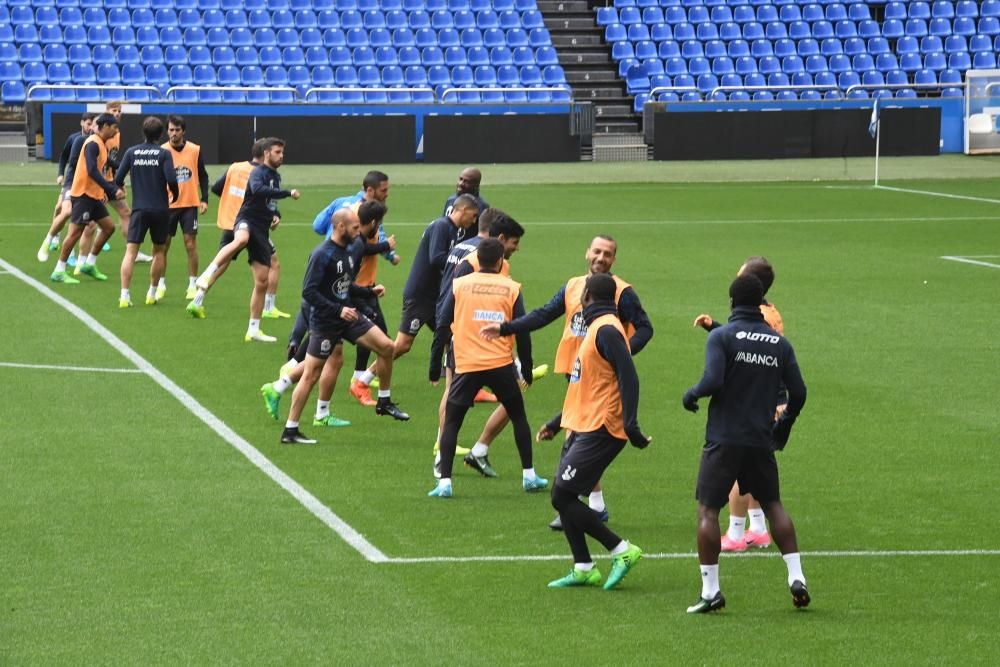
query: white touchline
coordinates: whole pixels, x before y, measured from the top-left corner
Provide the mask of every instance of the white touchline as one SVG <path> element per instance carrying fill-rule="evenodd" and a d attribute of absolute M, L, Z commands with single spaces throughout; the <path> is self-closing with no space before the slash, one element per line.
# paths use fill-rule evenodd
<path fill-rule="evenodd" d="M 8 362 L 0 362 L 0 367 L 49 370 L 91 372 L 117 373 L 130 374 L 141 374 L 144 372 L 137 368 L 111 368 L 89 367 L 37 364 L 31 364 Z"/>
<path fill-rule="evenodd" d="M 981 261 L 964 256 L 942 256 L 939 258 L 946 260 L 974 265 L 1000 269 L 1000 264 Z M 991 256 L 982 256 L 986 258 Z"/>
<path fill-rule="evenodd" d="M 1000 204 L 1000 200 L 989 198 L 936 192 L 886 186 L 876 184 L 875 189 L 883 190 L 906 193 L 918 194 L 945 198 Z"/>
<path fill-rule="evenodd" d="M 0 257 L 0 266 L 25 283 L 66 310 L 99 336 L 169 393 L 183 406 L 202 421 L 281 487 L 370 562 L 379 563 L 388 561 L 387 556 L 368 541 L 297 482 L 277 467 L 259 451 L 143 357 L 82 309 L 4 260 Z"/>
<path fill-rule="evenodd" d="M 802 556 L 809 558 L 816 557 L 845 558 L 870 557 L 996 556 L 1000 556 L 1000 550 L 972 549 L 959 550 L 885 550 L 821 551 L 801 552 Z M 568 553 L 557 555 L 520 555 L 498 556 L 456 556 L 400 557 L 390 557 L 385 562 L 392 564 L 417 564 L 483 562 L 517 562 L 570 560 L 572 556 Z M 674 553 L 643 553 L 643 559 L 671 560 L 680 559 L 696 559 L 699 555 L 695 552 L 678 552 Z M 779 557 L 780 553 L 773 550 L 737 553 L 722 553 L 721 557 L 734 558 Z"/>

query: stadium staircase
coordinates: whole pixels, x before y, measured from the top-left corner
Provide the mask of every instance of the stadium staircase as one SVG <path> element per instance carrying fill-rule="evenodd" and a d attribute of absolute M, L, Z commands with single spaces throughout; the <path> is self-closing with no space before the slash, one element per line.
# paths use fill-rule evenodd
<path fill-rule="evenodd" d="M 618 75 L 617 66 L 612 60 L 610 46 L 604 41 L 604 29 L 596 24 L 594 11 L 587 0 L 539 0 L 537 4 L 543 16 L 575 100 L 580 101 L 590 100 L 594 106 L 595 124 L 591 157 L 595 160 L 646 160 L 648 151 L 641 134 L 641 116 L 633 111 L 633 97 L 627 94 L 624 80 Z"/>

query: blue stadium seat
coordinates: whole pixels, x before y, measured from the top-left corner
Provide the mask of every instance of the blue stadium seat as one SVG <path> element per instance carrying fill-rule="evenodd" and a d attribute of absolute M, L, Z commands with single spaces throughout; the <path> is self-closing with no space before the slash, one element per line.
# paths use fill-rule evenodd
<path fill-rule="evenodd" d="M 164 64 L 165 61 L 162 49 L 158 46 L 151 46 L 144 46 L 140 52 L 140 61 L 142 65 L 160 64 Z"/>
<path fill-rule="evenodd" d="M 882 28 L 882 35 L 888 39 L 898 39 L 906 34 L 902 20 L 892 19 L 884 21 Z"/>
<path fill-rule="evenodd" d="M 919 19 L 908 19 L 905 24 L 905 34 L 910 36 L 921 37 L 929 34 L 926 21 Z"/>
<path fill-rule="evenodd" d="M 374 51 L 369 47 L 359 47 L 352 50 L 352 61 L 355 66 L 375 65 Z"/>
<path fill-rule="evenodd" d="M 253 47 L 240 47 L 235 50 L 236 65 L 241 67 L 260 64 L 260 60 L 257 49 Z"/>
<path fill-rule="evenodd" d="M 949 87 L 941 90 L 941 97 L 946 98 L 954 97 L 959 98 L 964 97 L 963 89 L 954 87 Z"/>
<path fill-rule="evenodd" d="M 121 83 L 121 74 L 117 65 L 112 63 L 102 63 L 97 66 L 96 75 L 98 84 L 103 85 L 117 85 Z"/>
<path fill-rule="evenodd" d="M 475 46 L 483 46 L 484 43 L 481 32 L 476 28 L 468 28 L 462 30 L 460 34 L 460 43 L 463 48 L 469 48 Z"/>
<path fill-rule="evenodd" d="M 323 45 L 328 48 L 337 47 L 346 47 L 347 43 L 345 34 L 343 30 L 330 28 L 324 31 L 323 34 Z"/>
<path fill-rule="evenodd" d="M 453 29 L 444 29 L 439 31 L 437 37 L 437 44 L 443 48 L 456 47 L 461 45 L 460 36 L 458 30 L 451 28 Z"/>
<path fill-rule="evenodd" d="M 838 74 L 850 71 L 852 71 L 850 58 L 846 55 L 842 54 L 835 54 L 829 58 L 828 66 L 831 71 Z"/>
<path fill-rule="evenodd" d="M 871 19 L 871 16 L 868 5 L 860 2 L 853 2 L 848 5 L 848 19 L 858 22 Z"/>
<path fill-rule="evenodd" d="M 253 37 L 253 33 L 247 28 L 235 28 L 230 33 L 230 45 L 234 48 L 253 46 L 254 42 Z"/>
<path fill-rule="evenodd" d="M 945 56 L 942 52 L 936 52 L 934 53 L 929 53 L 924 56 L 924 68 L 937 72 L 947 68 L 947 64 Z"/>
<path fill-rule="evenodd" d="M 957 69 L 948 68 L 939 73 L 939 83 L 946 84 L 954 84 L 961 85 L 963 82 L 963 77 L 962 72 Z"/>
<path fill-rule="evenodd" d="M 401 47 L 397 53 L 401 66 L 421 65 L 420 51 L 415 47 Z"/>
<path fill-rule="evenodd" d="M 996 68 L 997 64 L 996 58 L 992 52 L 978 52 L 974 54 L 973 61 L 973 69 L 992 69 Z"/>
<path fill-rule="evenodd" d="M 696 30 L 693 24 L 683 22 L 673 26 L 674 39 L 680 42 L 682 42 L 696 39 Z"/>
<path fill-rule="evenodd" d="M 978 34 L 989 35 L 996 35 L 1000 34 L 1000 20 L 996 17 L 984 17 L 979 20 L 978 29 Z M 959 35 L 967 36 L 975 34 L 976 30 L 972 24 L 972 18 L 957 18 L 954 23 L 954 32 Z"/>
<path fill-rule="evenodd" d="M 753 40 L 751 44 L 751 55 L 757 58 L 774 54 L 773 47 L 771 41 L 764 39 Z"/>
<path fill-rule="evenodd" d="M 396 48 L 407 46 L 415 46 L 416 43 L 414 34 L 412 30 L 408 28 L 401 28 L 393 31 L 391 40 L 393 46 L 398 47 Z"/>
<path fill-rule="evenodd" d="M 444 53 L 439 47 L 433 46 L 431 47 L 426 47 L 421 50 L 421 62 L 425 67 L 443 65 L 444 63 Z"/>
<path fill-rule="evenodd" d="M 828 57 L 840 53 L 844 52 L 843 46 L 841 40 L 834 38 L 829 38 L 824 40 L 823 40 L 820 46 L 820 53 L 823 55 Z"/>
<path fill-rule="evenodd" d="M 887 72 L 899 69 L 899 64 L 896 55 L 889 53 L 882 53 L 877 56 L 875 65 L 877 70 L 883 72 Z"/>
<path fill-rule="evenodd" d="M 225 46 L 215 47 L 212 52 L 212 62 L 217 68 L 223 66 L 234 66 L 236 63 L 235 54 L 231 47 Z"/>
<path fill-rule="evenodd" d="M 899 56 L 900 69 L 901 69 L 907 72 L 914 72 L 922 68 L 923 65 L 921 57 L 919 53 L 904 53 Z"/>
<path fill-rule="evenodd" d="M 804 58 L 812 55 L 816 55 L 820 53 L 819 43 L 814 39 L 806 39 L 800 40 L 797 45 L 797 53 Z"/>
<path fill-rule="evenodd" d="M 230 43 L 228 30 L 220 27 L 213 27 L 208 30 L 207 35 L 207 45 L 211 48 L 226 46 Z"/>
<path fill-rule="evenodd" d="M 941 37 L 928 35 L 920 39 L 920 52 L 925 54 L 927 53 L 943 51 L 943 44 L 940 38 Z"/>
<path fill-rule="evenodd" d="M 378 47 L 375 52 L 375 60 L 377 66 L 382 67 L 397 65 L 399 62 L 396 50 L 391 47 Z"/>
<path fill-rule="evenodd" d="M 937 84 L 937 77 L 934 71 L 927 69 L 920 69 L 914 75 L 914 84 Z"/>
<path fill-rule="evenodd" d="M 981 9 L 973 0 L 959 0 L 956 5 L 955 10 L 955 16 L 960 17 L 975 18 L 981 14 L 983 16 L 1000 16 L 1000 7 L 995 0 L 983 0 Z"/>
<path fill-rule="evenodd" d="M 29 62 L 23 63 L 21 75 L 26 84 L 41 83 L 46 81 L 47 76 L 46 67 L 40 61 L 34 62 Z"/>
<path fill-rule="evenodd" d="M 729 42 L 727 46 L 727 53 L 730 57 L 735 58 L 747 56 L 751 55 L 750 46 L 745 40 L 737 39 Z"/>
<path fill-rule="evenodd" d="M 20 25 L 14 26 L 14 40 L 16 44 L 33 43 L 39 42 L 38 28 L 33 24 L 26 25 Z"/>
<path fill-rule="evenodd" d="M 386 28 L 377 28 L 370 31 L 368 36 L 369 44 L 372 48 L 391 46 L 392 44 L 391 32 Z"/>
<path fill-rule="evenodd" d="M 68 55 L 66 47 L 61 44 L 49 44 L 44 47 L 43 52 L 43 59 L 45 63 L 49 63 L 60 62 L 64 63 L 68 62 Z"/>
<path fill-rule="evenodd" d="M 968 50 L 974 54 L 982 52 L 988 52 L 993 50 L 993 46 L 992 41 L 989 36 L 976 34 L 969 39 Z"/>
<path fill-rule="evenodd" d="M 0 97 L 5 105 L 21 105 L 25 103 L 27 96 L 25 86 L 21 81 L 4 81 L 0 87 Z"/>
<path fill-rule="evenodd" d="M 868 86 L 881 85 L 885 83 L 885 81 L 883 73 L 878 71 L 867 71 L 862 74 L 862 83 Z"/>
<path fill-rule="evenodd" d="M 193 66 L 207 66 L 212 64 L 211 52 L 207 46 L 194 46 L 188 49 L 188 55 L 189 63 Z"/>
<path fill-rule="evenodd" d="M 176 65 L 169 68 L 169 82 L 171 86 L 189 85 L 194 85 L 194 78 L 193 73 L 190 67 L 185 65 Z"/>

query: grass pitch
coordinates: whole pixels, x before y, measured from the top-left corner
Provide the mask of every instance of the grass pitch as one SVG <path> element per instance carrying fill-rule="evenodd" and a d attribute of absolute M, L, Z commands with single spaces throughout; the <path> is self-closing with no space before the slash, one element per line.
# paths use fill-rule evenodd
<path fill-rule="evenodd" d="M 5 323 L 0 364 L 47 365 L 56 369 L 0 365 L 4 397 L 0 435 L 0 663 L 565 664 L 706 664 L 730 659 L 774 663 L 987 663 L 994 652 L 999 542 L 987 516 L 997 477 L 996 338 L 997 268 L 942 259 L 950 255 L 1000 265 L 1000 238 L 994 180 L 960 179 L 895 181 L 891 185 L 970 197 L 957 199 L 873 189 L 863 182 L 592 183 L 593 165 L 568 165 L 544 172 L 559 185 L 532 185 L 538 172 L 503 171 L 503 184 L 491 185 L 487 167 L 483 195 L 521 220 L 528 231 L 511 265 L 529 308 L 544 304 L 568 278 L 585 272 L 583 253 L 592 235 L 608 232 L 621 242 L 615 271 L 635 285 L 657 333 L 637 360 L 642 386 L 640 420 L 654 442 L 645 452 L 627 448 L 604 478 L 612 528 L 650 553 L 617 591 L 545 589 L 571 565 L 565 539 L 545 528 L 553 513 L 546 496 L 521 493 L 512 436 L 505 432 L 490 455 L 501 477 L 489 481 L 457 465 L 451 501 L 428 500 L 438 392 L 426 380 L 429 331 L 397 365 L 392 394 L 414 418 L 406 424 L 377 419 L 346 396 L 351 349 L 331 409 L 352 427 L 303 430 L 321 440 L 315 448 L 279 445 L 281 425 L 266 416 L 257 388 L 277 375 L 285 346 L 242 343 L 251 279 L 242 263 L 235 264 L 207 298 L 208 320 L 193 321 L 183 311 L 184 254 L 179 242 L 171 253 L 167 300 L 155 307 L 142 306 L 143 268 L 135 273 L 132 310 L 117 310 L 120 235 L 98 263 L 111 280 L 71 286 L 48 284 L 52 265 L 34 260 L 56 192 L 51 186 L 0 188 L 0 258 L 77 305 L 210 411 L 390 559 L 382 564 L 366 560 L 150 377 L 133 364 L 74 316 L 12 273 L 0 274 Z M 809 401 L 780 460 L 784 501 L 796 524 L 814 605 L 805 613 L 792 610 L 780 558 L 724 557 L 720 576 L 730 606 L 713 617 L 688 617 L 683 609 L 699 595 L 693 489 L 705 419 L 682 410 L 679 397 L 700 375 L 705 334 L 690 323 L 702 311 L 724 319 L 727 286 L 745 256 L 768 255 L 778 274 L 769 297 L 781 310 L 809 387 Z M 278 306 L 293 310 L 307 255 L 319 240 L 307 225 L 332 197 L 358 190 L 351 180 L 287 169 L 287 186 L 309 181 L 299 202 L 282 202 L 284 222 L 274 236 L 284 268 Z M 401 169 L 391 192 L 386 228 L 398 236 L 401 266 L 380 265 L 389 327 L 398 325 L 402 284 L 424 224 L 438 215 L 454 176 L 435 187 Z M 528 415 L 535 426 L 560 408 L 564 382 L 548 376 L 527 393 Z M 536 363 L 552 361 L 559 329 L 554 325 L 535 336 Z M 203 265 L 217 245 L 213 204 L 198 236 Z M 535 447 L 536 468 L 551 478 L 559 445 Z M 488 412 L 479 406 L 468 416 L 460 442 L 472 444 Z M 283 341 L 292 325 L 265 321 L 263 329 Z M 595 545 L 598 566 L 607 574 L 609 560 Z"/>

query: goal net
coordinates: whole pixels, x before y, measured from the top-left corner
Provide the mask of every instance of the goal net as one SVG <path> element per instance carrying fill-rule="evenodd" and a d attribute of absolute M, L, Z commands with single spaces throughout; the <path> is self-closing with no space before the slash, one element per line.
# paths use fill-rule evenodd
<path fill-rule="evenodd" d="M 1000 69 L 984 70 L 975 70 L 971 69 L 966 72 L 965 93 L 965 115 L 964 150 L 965 154 L 989 154 L 1000 153 L 1000 131 L 998 131 L 997 119 L 1000 114 Z"/>

